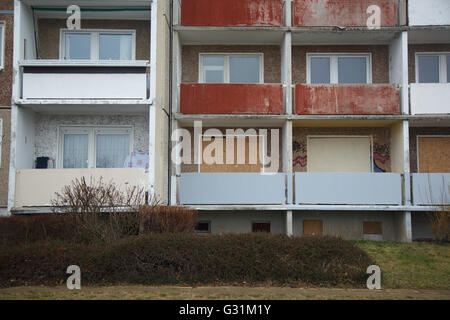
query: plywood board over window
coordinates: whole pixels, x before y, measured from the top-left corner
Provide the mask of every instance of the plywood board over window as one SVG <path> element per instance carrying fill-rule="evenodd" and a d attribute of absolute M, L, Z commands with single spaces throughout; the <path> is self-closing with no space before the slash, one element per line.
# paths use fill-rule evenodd
<path fill-rule="evenodd" d="M 382 235 L 382 223 L 380 222 L 363 222 L 363 234 L 370 235 Z"/>
<path fill-rule="evenodd" d="M 372 172 L 371 158 L 372 140 L 370 136 L 337 136 L 333 137 L 325 136 L 308 136 L 307 154 L 308 158 L 307 168 L 308 172 Z"/>
<path fill-rule="evenodd" d="M 236 173 L 241 172 L 262 172 L 263 165 L 260 158 L 259 153 L 260 148 L 259 147 L 260 140 L 259 136 L 251 137 L 237 136 L 233 137 L 229 137 L 228 143 L 234 142 L 234 156 L 227 154 L 227 138 L 211 138 L 210 141 L 203 140 L 203 153 L 207 147 L 213 143 L 220 143 L 223 147 L 223 164 L 216 164 L 218 163 L 210 164 L 204 163 L 204 157 L 202 162 L 199 166 L 199 171 L 212 173 L 215 172 L 232 172 Z M 238 162 L 238 149 L 242 150 L 243 145 L 245 148 L 245 159 L 242 159 L 241 163 Z M 211 156 L 215 157 L 215 152 L 213 152 Z M 229 150 L 233 149 L 230 143 Z M 266 150 L 262 146 L 261 150 Z"/>
<path fill-rule="evenodd" d="M 417 137 L 418 151 L 418 169 L 419 173 L 450 173 L 450 137 Z"/>
<path fill-rule="evenodd" d="M 308 235 L 319 236 L 323 235 L 323 221 L 321 220 L 304 220 L 303 223 L 303 235 Z"/>

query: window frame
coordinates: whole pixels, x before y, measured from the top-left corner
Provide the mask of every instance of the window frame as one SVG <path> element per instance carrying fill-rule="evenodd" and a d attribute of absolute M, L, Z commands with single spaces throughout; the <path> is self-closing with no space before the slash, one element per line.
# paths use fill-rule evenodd
<path fill-rule="evenodd" d="M 97 169 L 96 159 L 97 145 L 97 140 L 96 138 L 98 134 L 129 134 L 130 138 L 130 148 L 129 153 L 132 154 L 134 147 L 134 127 L 125 125 L 115 126 L 114 125 L 108 126 L 79 126 L 63 125 L 58 127 L 58 149 L 56 163 L 56 167 L 59 169 L 72 169 L 63 167 L 64 161 L 64 134 L 88 134 L 88 163 L 87 168 L 71 168 L 74 169 Z"/>
<path fill-rule="evenodd" d="M 197 224 L 198 226 L 198 224 L 203 223 L 208 224 L 208 229 L 207 231 L 197 230 L 197 225 L 195 228 L 195 232 L 198 234 L 210 234 L 211 232 L 211 220 L 199 220 Z"/>
<path fill-rule="evenodd" d="M 330 58 L 330 83 L 327 85 L 347 85 L 343 83 L 339 83 L 339 74 L 338 59 L 341 58 L 351 57 L 364 58 L 366 59 L 366 83 L 362 84 L 372 84 L 372 52 L 368 52 L 364 53 L 306 53 L 306 67 L 307 71 L 306 78 L 306 83 L 314 85 L 322 85 L 320 84 L 311 84 L 311 58 L 317 57 Z"/>
<path fill-rule="evenodd" d="M 416 52 L 415 55 L 415 83 L 422 84 L 428 84 L 419 82 L 420 78 L 419 67 L 419 57 L 422 56 L 438 56 L 439 58 L 439 82 L 433 83 L 435 84 L 439 84 L 437 83 L 443 84 L 450 83 L 448 80 L 447 69 L 447 56 L 450 56 L 450 52 Z M 427 83 L 430 84 L 434 84 L 432 83 Z"/>
<path fill-rule="evenodd" d="M 259 56 L 259 82 L 255 84 L 264 84 L 264 53 L 209 53 L 205 52 L 203 53 L 199 53 L 198 70 L 198 82 L 204 84 L 209 84 L 205 82 L 204 72 L 205 70 L 203 64 L 203 56 L 224 56 L 224 80 L 223 84 L 230 84 L 230 66 L 229 61 L 230 57 L 236 57 Z M 238 82 L 233 84 L 239 84 Z M 240 84 L 246 84 L 245 82 Z"/>
<path fill-rule="evenodd" d="M 136 30 L 128 29 L 86 29 L 76 30 L 64 29 L 60 29 L 60 51 L 59 60 L 76 61 L 80 61 L 76 59 L 66 59 L 66 35 L 72 33 L 77 34 L 82 33 L 91 35 L 91 59 L 82 59 L 81 61 L 136 61 Z M 107 60 L 99 58 L 100 52 L 100 34 L 130 34 L 132 37 L 131 60 Z"/>
<path fill-rule="evenodd" d="M 0 71 L 3 71 L 4 69 L 5 51 L 5 31 L 6 25 L 5 21 L 1 20 L 0 21 L 0 31 L 1 39 L 0 46 L 1 44 L 0 53 Z"/>

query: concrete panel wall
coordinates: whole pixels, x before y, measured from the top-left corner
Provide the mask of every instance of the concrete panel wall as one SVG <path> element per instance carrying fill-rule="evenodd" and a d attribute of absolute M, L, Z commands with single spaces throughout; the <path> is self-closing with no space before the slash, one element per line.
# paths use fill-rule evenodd
<path fill-rule="evenodd" d="M 134 116 L 122 115 L 53 115 L 38 114 L 34 123 L 35 128 L 35 146 L 33 151 L 34 156 L 30 159 L 34 161 L 36 157 L 44 156 L 57 160 L 59 128 L 62 126 L 132 126 L 134 130 L 134 150 L 140 150 L 145 152 L 149 151 L 148 115 L 136 115 Z"/>
<path fill-rule="evenodd" d="M 443 25 L 450 25 L 450 2 L 447 0 L 409 0 L 408 4 L 409 26 Z"/>
<path fill-rule="evenodd" d="M 281 26 L 283 22 L 283 0 L 181 0 L 181 24 L 187 26 Z"/>
<path fill-rule="evenodd" d="M 307 53 L 372 53 L 372 83 L 377 84 L 385 84 L 390 83 L 389 74 L 389 45 L 374 45 L 370 46 L 364 45 L 349 45 L 335 46 L 324 45 L 322 46 L 292 46 L 292 63 L 293 83 L 300 84 L 306 83 L 307 65 Z"/>
<path fill-rule="evenodd" d="M 285 212 L 266 212 L 262 211 L 258 212 L 248 211 L 223 212 L 219 211 L 215 212 L 207 212 L 201 211 L 198 215 L 198 221 L 210 221 L 211 225 L 211 233 L 214 234 L 239 233 L 248 233 L 252 232 L 252 223 L 257 222 L 270 222 L 271 226 L 271 233 L 278 234 L 283 234 L 285 229 L 285 224 L 284 220 Z"/>
<path fill-rule="evenodd" d="M 414 173 L 412 176 L 413 204 L 417 205 L 446 205 L 450 204 L 450 173 L 428 173 L 424 174 L 418 173 Z"/>
<path fill-rule="evenodd" d="M 16 173 L 16 182 L 14 207 L 41 206 L 47 206 L 51 205 L 51 201 L 54 197 L 56 192 L 61 192 L 63 187 L 70 184 L 76 178 L 86 177 L 88 184 L 92 176 L 97 181 L 101 176 L 106 183 L 112 180 L 121 190 L 125 191 L 127 186 L 136 186 L 140 188 L 146 188 L 148 175 L 146 174 L 144 169 L 136 168 L 131 168 L 117 169 L 50 169 L 18 170 Z"/>
<path fill-rule="evenodd" d="M 182 46 L 182 77 L 181 81 L 187 83 L 197 83 L 199 79 L 199 53 L 263 53 L 264 57 L 264 83 L 281 83 L 281 48 L 278 46 L 268 45 L 270 46 L 247 46 L 241 45 L 219 46 L 216 45 L 212 46 Z"/>
<path fill-rule="evenodd" d="M 136 60 L 150 60 L 150 21 L 118 20 L 92 20 L 84 19 L 82 22 L 82 29 L 123 29 L 136 30 Z M 38 51 L 40 59 L 59 59 L 60 37 L 60 29 L 67 29 L 66 22 L 64 19 L 40 19 L 38 22 L 39 44 L 39 49 Z"/>
<path fill-rule="evenodd" d="M 323 235 L 336 236 L 349 240 L 359 240 L 364 239 L 363 230 L 363 222 L 367 221 L 378 222 L 382 222 L 382 240 L 387 241 L 398 241 L 398 231 L 396 225 L 396 219 L 399 212 L 347 212 L 343 211 L 335 212 L 307 212 L 293 211 L 293 230 L 294 236 L 303 236 L 303 220 L 323 220 Z"/>
<path fill-rule="evenodd" d="M 321 135 L 336 136 L 347 136 L 351 135 L 356 136 L 372 136 L 373 140 L 373 158 L 375 171 L 391 172 L 390 139 L 390 128 L 325 128 L 317 128 L 295 127 L 293 130 L 293 167 L 296 172 L 307 172 L 307 139 L 308 135 L 321 136 Z"/>
<path fill-rule="evenodd" d="M 402 199 L 401 175 L 389 173 L 295 173 L 295 200 L 297 204 L 335 204 L 374 205 L 402 205 Z"/>
<path fill-rule="evenodd" d="M 183 173 L 180 178 L 180 204 L 216 204 L 281 204 L 286 203 L 285 188 L 285 174 L 263 175 L 259 173 Z"/>
<path fill-rule="evenodd" d="M 446 84 L 438 83 L 440 84 L 420 83 L 412 83 L 410 86 L 411 114 L 450 114 L 450 84 Z"/>

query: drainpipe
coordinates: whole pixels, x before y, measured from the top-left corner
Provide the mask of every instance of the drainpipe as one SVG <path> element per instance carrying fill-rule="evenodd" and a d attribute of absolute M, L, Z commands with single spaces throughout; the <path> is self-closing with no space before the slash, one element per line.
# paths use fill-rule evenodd
<path fill-rule="evenodd" d="M 172 132 L 172 117 L 173 87 L 172 89 L 173 81 L 173 68 L 172 64 L 173 60 L 173 0 L 170 0 L 170 20 L 169 29 L 170 27 L 169 34 L 170 32 L 169 41 L 169 52 L 170 50 L 169 59 L 169 114 L 168 137 L 168 201 L 169 205 L 172 205 L 171 193 L 172 189 L 172 184 L 171 180 L 172 176 L 172 158 L 171 160 L 172 146 L 171 138 Z"/>

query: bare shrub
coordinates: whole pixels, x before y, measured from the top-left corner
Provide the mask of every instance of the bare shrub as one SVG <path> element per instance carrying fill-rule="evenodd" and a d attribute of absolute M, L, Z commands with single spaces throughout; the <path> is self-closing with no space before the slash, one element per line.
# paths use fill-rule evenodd
<path fill-rule="evenodd" d="M 70 214 L 74 216 L 74 227 L 79 236 L 88 240 L 112 241 L 128 235 L 137 235 L 139 232 L 139 208 L 145 204 L 145 190 L 136 186 L 128 186 L 122 190 L 113 182 L 104 183 L 102 176 L 97 180 L 91 177 L 88 183 L 85 177 L 73 180 L 70 185 L 65 186 L 60 193 L 55 193 L 55 197 L 52 200 L 52 209 L 54 213 L 65 214 Z"/>
<path fill-rule="evenodd" d="M 432 231 L 436 241 L 441 242 L 450 242 L 450 206 L 440 206 L 436 211 L 430 212 L 428 214 L 431 226 Z"/>
<path fill-rule="evenodd" d="M 151 233 L 194 233 L 197 222 L 197 212 L 183 207 L 175 206 L 164 206 L 153 203 L 150 205 L 140 207 L 140 234 Z"/>

